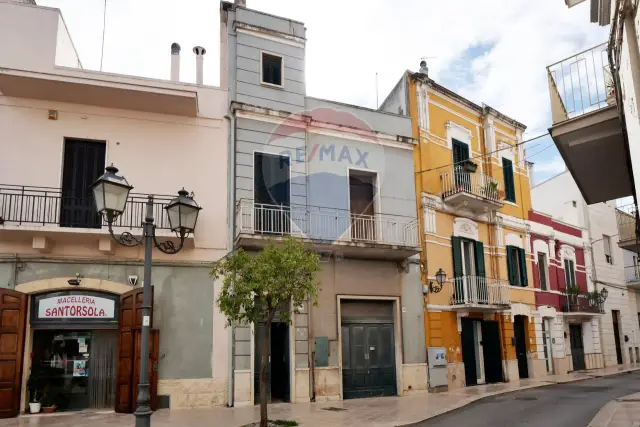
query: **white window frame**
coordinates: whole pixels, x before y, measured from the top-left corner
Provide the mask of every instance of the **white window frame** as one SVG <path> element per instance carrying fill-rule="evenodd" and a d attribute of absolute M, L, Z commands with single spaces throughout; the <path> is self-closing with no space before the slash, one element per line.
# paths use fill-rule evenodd
<path fill-rule="evenodd" d="M 603 234 L 603 253 L 604 251 L 605 262 L 611 265 L 615 264 L 614 263 L 613 253 L 611 241 L 611 236 Z"/>
<path fill-rule="evenodd" d="M 260 76 L 260 84 L 270 87 L 282 89 L 284 88 L 284 59 L 282 55 L 268 51 L 260 51 L 260 68 L 259 72 Z M 263 68 L 263 58 L 265 54 L 271 56 L 280 58 L 281 64 L 281 85 L 279 85 L 267 82 L 264 81 Z"/>
<path fill-rule="evenodd" d="M 544 291 L 548 291 L 550 287 L 549 278 L 549 270 L 548 257 L 547 253 L 540 251 L 536 252 L 536 261 L 538 264 L 538 270 L 540 277 L 540 289 Z M 542 287 L 542 276 L 544 272 L 545 284 L 545 288 Z M 540 261 L 539 257 L 541 254 L 543 257 L 543 264 L 545 265 L 540 265 Z"/>

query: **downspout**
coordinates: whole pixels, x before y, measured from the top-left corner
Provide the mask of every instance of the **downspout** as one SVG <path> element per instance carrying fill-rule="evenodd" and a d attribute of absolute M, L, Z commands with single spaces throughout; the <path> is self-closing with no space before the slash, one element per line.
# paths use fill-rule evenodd
<path fill-rule="evenodd" d="M 223 117 L 228 121 L 228 168 L 227 178 L 228 182 L 227 191 L 228 217 L 228 229 L 229 233 L 228 244 L 228 251 L 231 252 L 234 244 L 235 228 L 235 138 L 236 124 L 233 112 Z M 228 406 L 233 408 L 235 399 L 234 392 L 234 373 L 235 369 L 234 346 L 234 336 L 235 328 L 229 325 L 228 330 L 228 390 Z"/>

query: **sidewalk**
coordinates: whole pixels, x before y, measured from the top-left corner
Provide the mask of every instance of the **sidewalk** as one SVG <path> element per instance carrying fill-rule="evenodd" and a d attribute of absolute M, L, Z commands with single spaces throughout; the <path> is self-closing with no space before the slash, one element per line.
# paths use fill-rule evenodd
<path fill-rule="evenodd" d="M 640 393 L 635 393 L 608 403 L 598 413 L 591 422 L 588 427 L 640 427 Z"/>
<path fill-rule="evenodd" d="M 548 376 L 541 380 L 525 380 L 464 388 L 450 392 L 434 394 L 425 393 L 402 397 L 372 398 L 320 403 L 276 404 L 269 405 L 269 418 L 295 420 L 302 426 L 325 427 L 352 427 L 356 426 L 393 427 L 415 423 L 456 409 L 480 399 L 505 393 L 559 383 L 573 382 L 631 371 L 640 370 L 640 365 L 626 365 L 563 375 Z M 154 427 L 238 427 L 259 420 L 259 406 L 236 408 L 218 408 L 195 410 L 159 410 L 152 417 Z M 71 425 L 75 427 L 130 427 L 133 423 L 132 415 L 112 413 L 83 412 L 71 414 L 61 414 L 54 416 L 24 416 L 16 419 L 0 420 L 0 427 L 36 426 L 47 427 L 59 427 Z"/>

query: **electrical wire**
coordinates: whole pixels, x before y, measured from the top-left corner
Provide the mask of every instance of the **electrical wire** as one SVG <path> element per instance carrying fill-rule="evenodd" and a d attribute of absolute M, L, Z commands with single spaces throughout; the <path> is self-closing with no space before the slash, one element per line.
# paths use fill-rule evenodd
<path fill-rule="evenodd" d="M 457 162 L 451 164 L 451 163 L 423 170 L 417 171 L 416 170 L 415 174 L 419 174 L 436 170 L 446 168 L 450 168 L 459 164 L 472 160 L 480 158 L 484 158 L 501 151 L 515 148 L 519 146 L 523 145 L 549 135 L 548 132 L 525 141 L 523 141 L 512 146 L 510 145 L 495 150 L 484 154 L 479 155 Z"/>

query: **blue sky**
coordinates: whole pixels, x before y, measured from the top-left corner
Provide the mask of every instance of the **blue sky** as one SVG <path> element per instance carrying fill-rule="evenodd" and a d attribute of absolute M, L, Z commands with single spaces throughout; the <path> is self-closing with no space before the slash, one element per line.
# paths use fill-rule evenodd
<path fill-rule="evenodd" d="M 604 41 L 608 35 L 608 29 L 589 23 L 588 1 L 569 10 L 563 0 L 482 0 L 443 1 L 439 0 L 348 0 L 337 5 L 319 0 L 247 0 L 247 7 L 305 22 L 307 29 L 307 91 L 309 95 L 372 107 L 376 107 L 376 72 L 379 81 L 378 95 L 381 102 L 406 69 L 417 70 L 421 57 L 429 57 L 430 77 L 477 103 L 485 103 L 529 126 L 525 139 L 545 133 L 551 122 L 545 66 Z M 182 45 L 181 76 L 184 81 L 195 81 L 195 59 L 191 51 L 194 45 L 206 47 L 204 83 L 214 85 L 219 84 L 219 2 L 211 0 L 106 0 L 107 5 L 103 65 L 105 71 L 161 78 L 169 78 L 170 44 L 175 41 Z M 37 0 L 38 4 L 60 8 L 85 68 L 100 69 L 104 0 Z M 536 164 L 536 182 L 563 171 L 564 166 L 554 146 L 541 151 L 552 143 L 550 139 L 544 138 L 528 145 L 528 153 Z"/>

